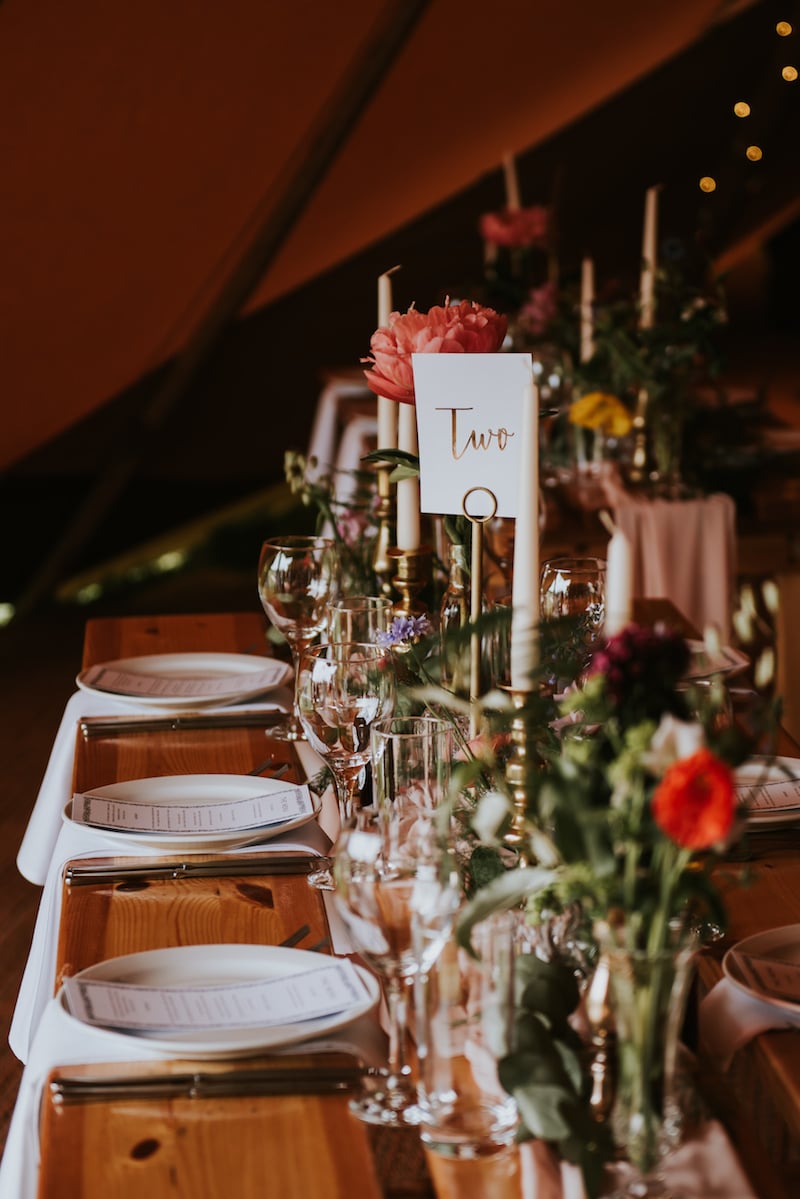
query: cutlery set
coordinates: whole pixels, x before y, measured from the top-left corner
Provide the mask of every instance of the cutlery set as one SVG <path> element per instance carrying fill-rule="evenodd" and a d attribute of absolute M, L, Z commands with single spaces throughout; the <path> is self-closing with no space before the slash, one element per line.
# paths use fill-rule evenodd
<path fill-rule="evenodd" d="M 177 731 L 213 728 L 267 728 L 280 724 L 287 714 L 279 710 L 248 711 L 188 712 L 163 716 L 124 714 L 108 716 L 83 717 L 79 722 L 79 731 L 85 739 L 94 737 L 158 731 Z"/>
<path fill-rule="evenodd" d="M 166 860 L 162 858 L 147 859 L 130 865 L 115 865 L 102 862 L 67 866 L 64 872 L 64 882 L 68 887 L 120 882 L 170 879 L 231 877 L 251 875 L 302 875 L 330 862 L 325 856 L 301 852 L 284 853 L 267 852 L 251 857 L 241 855 L 199 860 Z"/>

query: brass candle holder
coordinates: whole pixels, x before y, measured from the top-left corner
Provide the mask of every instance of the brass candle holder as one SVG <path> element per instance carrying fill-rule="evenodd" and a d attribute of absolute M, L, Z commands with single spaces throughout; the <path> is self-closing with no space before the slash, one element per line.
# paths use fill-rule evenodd
<path fill-rule="evenodd" d="M 640 388 L 638 392 L 636 409 L 632 421 L 632 426 L 634 437 L 634 446 L 631 464 L 628 474 L 628 482 L 635 484 L 641 484 L 646 480 L 647 457 L 647 413 L 649 398 L 646 389 Z"/>
<path fill-rule="evenodd" d="M 380 586 L 380 593 L 388 598 L 392 597 L 393 592 L 392 581 L 395 568 L 390 552 L 395 536 L 395 507 L 392 496 L 390 477 L 392 469 L 391 465 L 382 465 L 377 468 L 377 487 L 378 501 L 376 512 L 378 527 L 373 554 L 372 567 Z"/>
<path fill-rule="evenodd" d="M 503 687 L 510 695 L 515 711 L 509 731 L 511 748 L 506 767 L 505 775 L 513 803 L 513 814 L 511 824 L 503 839 L 506 846 L 518 852 L 519 863 L 524 866 L 531 864 L 528 850 L 527 819 L 529 800 L 528 776 L 533 764 L 530 755 L 530 715 L 524 709 L 531 692 Z"/>
<path fill-rule="evenodd" d="M 422 545 L 416 549 L 408 550 L 390 546 L 387 555 L 394 568 L 392 579 L 394 589 L 401 598 L 394 605 L 394 615 L 410 617 L 425 614 L 428 609 L 419 597 L 431 581 L 432 577 L 433 549 L 432 545 Z"/>

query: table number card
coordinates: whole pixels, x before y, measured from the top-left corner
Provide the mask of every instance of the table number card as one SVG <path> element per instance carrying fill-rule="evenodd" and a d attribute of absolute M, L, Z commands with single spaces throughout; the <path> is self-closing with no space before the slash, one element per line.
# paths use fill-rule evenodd
<path fill-rule="evenodd" d="M 210 803 L 174 802 L 159 804 L 122 800 L 100 794 L 77 794 L 73 796 L 71 814 L 74 822 L 121 831 L 196 834 L 233 832 L 281 823 L 313 812 L 313 803 L 307 785 L 289 784 L 277 791 Z"/>
<path fill-rule="evenodd" d="M 420 458 L 421 511 L 442 514 L 461 514 L 466 493 L 474 491 L 469 500 L 469 514 L 482 517 L 491 513 L 492 501 L 483 489 L 494 494 L 497 502 L 496 516 L 516 517 L 522 442 L 523 394 L 532 377 L 531 354 L 466 354 L 412 354 Z"/>
<path fill-rule="evenodd" d="M 261 980 L 201 986 L 150 986 L 72 976 L 64 979 L 64 993 L 70 1012 L 84 1023 L 133 1031 L 184 1031 L 229 1028 L 266 1027 L 308 1020 L 331 1015 L 363 1002 L 366 992 L 364 983 L 350 960 L 339 959 L 313 969 Z"/>

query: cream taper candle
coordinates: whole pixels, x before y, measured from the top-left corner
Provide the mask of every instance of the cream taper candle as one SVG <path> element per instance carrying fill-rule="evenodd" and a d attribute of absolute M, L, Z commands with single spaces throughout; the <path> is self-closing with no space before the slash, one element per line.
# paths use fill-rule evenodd
<path fill-rule="evenodd" d="M 402 550 L 417 550 L 420 544 L 420 480 L 416 477 L 397 481 L 396 515 L 396 547 Z M 416 420 L 416 410 L 414 404 L 398 403 L 398 449 L 416 455 L 418 451 Z"/>
<path fill-rule="evenodd" d="M 514 156 L 510 153 L 506 153 L 503 158 L 503 166 L 505 182 L 506 200 L 506 209 L 514 211 L 519 210 L 521 206 L 519 186 Z"/>
<path fill-rule="evenodd" d="M 377 447 L 381 449 L 395 449 L 398 444 L 398 405 L 396 401 L 379 396 L 377 400 Z M 391 276 L 396 267 L 378 277 L 378 328 L 387 327 L 393 307 Z"/>
<path fill-rule="evenodd" d="M 590 360 L 594 352 L 594 326 L 593 322 L 594 314 L 593 310 L 594 300 L 594 264 L 592 258 L 584 257 L 582 261 L 580 313 L 580 361 L 585 363 Z"/>
<path fill-rule="evenodd" d="M 658 187 L 651 187 L 646 191 L 641 256 L 642 260 L 640 282 L 640 311 L 639 324 L 642 329 L 651 328 L 655 321 L 655 279 L 657 267 Z"/>
<path fill-rule="evenodd" d="M 632 592 L 633 570 L 631 545 L 626 535 L 617 526 L 612 526 L 613 532 L 608 545 L 606 563 L 606 585 L 604 627 L 603 631 L 606 637 L 613 636 L 619 632 L 631 621 L 632 611 Z"/>
<path fill-rule="evenodd" d="M 540 575 L 539 556 L 539 518 L 538 443 L 539 397 L 537 387 L 531 382 L 524 389 L 518 501 L 515 528 L 512 591 L 512 612 L 510 658 L 510 681 L 513 690 L 528 691 L 533 687 L 531 676 L 538 663 L 538 640 Z"/>

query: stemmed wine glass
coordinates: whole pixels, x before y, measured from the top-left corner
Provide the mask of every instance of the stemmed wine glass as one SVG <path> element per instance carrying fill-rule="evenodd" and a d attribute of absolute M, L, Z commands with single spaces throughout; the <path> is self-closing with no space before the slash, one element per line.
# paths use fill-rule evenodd
<path fill-rule="evenodd" d="M 393 659 L 389 651 L 373 643 L 351 642 L 331 642 L 306 648 L 301 654 L 296 678 L 295 707 L 310 746 L 326 760 L 334 777 L 341 827 L 348 821 L 359 804 L 359 793 L 371 755 L 370 731 L 373 723 L 392 715 L 396 701 L 396 685 Z M 333 889 L 333 876 L 328 868 L 309 873 L 308 882 L 322 889 Z"/>
<path fill-rule="evenodd" d="M 461 898 L 460 880 L 449 847 L 438 838 L 435 823 L 423 817 L 412 844 L 407 844 L 397 830 L 402 806 L 388 809 L 363 808 L 344 828 L 334 848 L 333 867 L 336 890 L 336 903 L 356 948 L 384 981 L 389 1020 L 388 1066 L 377 1085 L 375 1081 L 349 1104 L 352 1113 L 367 1123 L 389 1126 L 417 1125 L 424 1117 L 406 1057 L 407 995 L 411 981 L 430 970 L 450 935 Z"/>
<path fill-rule="evenodd" d="M 587 662 L 597 641 L 602 635 L 605 616 L 606 562 L 601 558 L 560 556 L 544 561 L 540 577 L 540 608 L 542 621 L 547 622 L 569 617 L 575 622 L 583 659 Z M 555 685 L 573 682 L 572 678 L 566 679 L 554 678 Z"/>
<path fill-rule="evenodd" d="M 269 538 L 263 542 L 259 556 L 257 577 L 259 598 L 269 620 L 285 636 L 291 651 L 296 675 L 303 650 L 312 644 L 325 626 L 328 603 L 333 593 L 336 580 L 336 554 L 333 539 L 307 535 Z M 270 736 L 284 740 L 302 740 L 305 735 L 294 711 L 285 724 L 270 728 Z"/>

